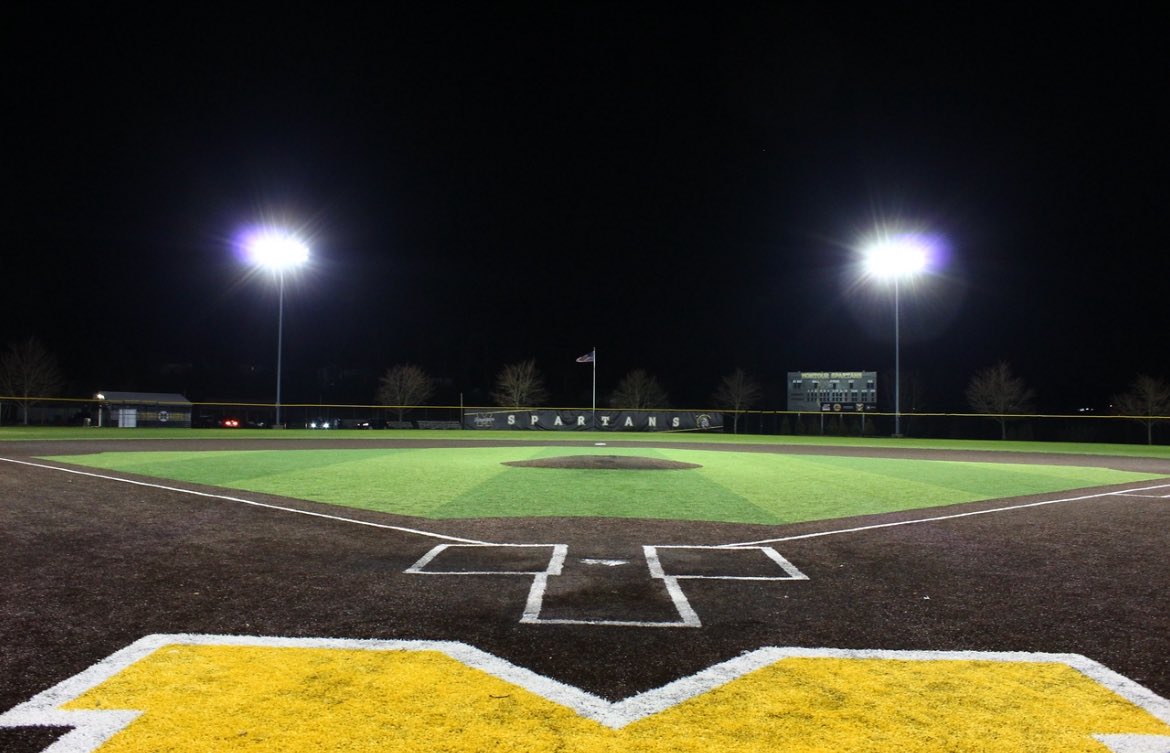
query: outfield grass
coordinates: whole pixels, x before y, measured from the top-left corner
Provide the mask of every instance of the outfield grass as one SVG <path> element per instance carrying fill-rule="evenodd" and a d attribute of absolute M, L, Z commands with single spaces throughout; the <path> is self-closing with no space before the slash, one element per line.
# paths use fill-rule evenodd
<path fill-rule="evenodd" d="M 862 515 L 1159 478 L 1154 475 L 1069 466 L 979 463 L 653 448 L 575 447 L 462 447 L 457 448 L 163 452 L 124 452 L 64 456 L 50 459 L 106 469 L 425 518 L 462 518 L 540 516 L 593 516 L 715 521 L 774 524 Z M 509 467 L 501 462 L 570 454 L 636 455 L 702 464 L 703 468 L 681 471 L 580 470 Z"/>
<path fill-rule="evenodd" d="M 0 453 L 5 441 L 117 440 L 232 439 L 326 440 L 355 439 L 367 440 L 392 439 L 471 442 L 508 440 L 520 444 L 537 441 L 606 441 L 613 442 L 741 444 L 921 449 L 1103 455 L 1170 459 L 1170 446 L 1092 443 L 982 440 L 955 440 L 877 437 L 839 437 L 804 435 L 737 435 L 691 432 L 551 432 L 491 430 L 460 431 L 456 430 L 338 430 L 204 429 L 40 427 L 4 426 L 0 428 Z"/>

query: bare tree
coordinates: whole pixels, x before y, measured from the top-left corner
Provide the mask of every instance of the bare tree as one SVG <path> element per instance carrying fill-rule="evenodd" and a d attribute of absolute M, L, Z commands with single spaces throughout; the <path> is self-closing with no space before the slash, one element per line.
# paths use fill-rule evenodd
<path fill-rule="evenodd" d="M 1170 416 L 1170 382 L 1143 374 L 1133 381 L 1127 391 L 1115 396 L 1112 401 L 1119 414 L 1133 418 L 1146 426 L 1147 444 L 1153 444 L 1153 426 L 1157 423 L 1168 420 Z"/>
<path fill-rule="evenodd" d="M 65 381 L 56 357 L 34 336 L 10 345 L 0 360 L 0 396 L 12 398 L 21 406 L 23 423 L 29 425 L 29 408 L 41 399 L 57 395 L 63 389 Z"/>
<path fill-rule="evenodd" d="M 733 432 L 738 434 L 738 420 L 740 412 L 754 406 L 762 396 L 762 390 L 758 382 L 750 376 L 741 368 L 736 368 L 732 374 L 723 377 L 713 397 L 719 407 L 730 407 L 733 411 Z"/>
<path fill-rule="evenodd" d="M 666 407 L 669 401 L 666 391 L 652 375 L 642 369 L 635 369 L 624 376 L 611 396 L 610 401 L 613 407 L 633 409 L 642 409 Z"/>
<path fill-rule="evenodd" d="M 535 358 L 521 362 L 507 365 L 498 373 L 491 395 L 497 405 L 516 408 L 542 405 L 547 399 L 547 392 L 542 375 L 536 367 Z"/>
<path fill-rule="evenodd" d="M 398 421 L 402 421 L 409 407 L 424 404 L 434 394 L 434 380 L 421 368 L 412 364 L 395 365 L 387 370 L 380 380 L 377 396 L 378 402 L 383 405 L 394 406 Z"/>
<path fill-rule="evenodd" d="M 975 412 L 987 414 L 1001 426 L 1001 439 L 1006 439 L 1006 426 L 1012 414 L 1021 414 L 1030 411 L 1035 397 L 1034 391 L 1026 386 L 1023 380 L 1013 374 L 1008 363 L 1001 361 L 994 366 L 986 368 L 976 373 L 969 382 L 966 392 L 968 403 Z"/>

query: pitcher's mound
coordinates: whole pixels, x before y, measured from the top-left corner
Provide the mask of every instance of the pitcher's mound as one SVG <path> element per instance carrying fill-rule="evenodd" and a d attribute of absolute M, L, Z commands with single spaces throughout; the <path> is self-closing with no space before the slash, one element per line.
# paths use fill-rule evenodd
<path fill-rule="evenodd" d="M 508 466 L 568 469 L 625 470 L 682 470 L 703 467 L 697 464 L 645 457 L 608 455 L 576 455 L 570 456 L 503 462 Z"/>

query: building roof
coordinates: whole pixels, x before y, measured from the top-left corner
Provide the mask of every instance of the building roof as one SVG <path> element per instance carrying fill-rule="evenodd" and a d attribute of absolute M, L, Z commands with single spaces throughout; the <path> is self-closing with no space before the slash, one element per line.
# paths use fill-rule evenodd
<path fill-rule="evenodd" d="M 188 406 L 192 404 L 184 395 L 176 393 L 159 393 L 110 391 L 102 390 L 97 393 L 97 398 L 107 403 L 132 404 L 179 404 Z"/>

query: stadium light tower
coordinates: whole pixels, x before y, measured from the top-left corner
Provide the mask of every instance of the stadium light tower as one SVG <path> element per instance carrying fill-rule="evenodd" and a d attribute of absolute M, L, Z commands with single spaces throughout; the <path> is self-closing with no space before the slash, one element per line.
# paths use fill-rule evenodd
<path fill-rule="evenodd" d="M 304 243 L 291 234 L 281 231 L 264 231 L 249 238 L 244 245 L 251 263 L 259 267 L 270 270 L 277 275 L 279 292 L 277 357 L 276 372 L 275 426 L 281 426 L 281 406 L 284 276 L 286 271 L 307 263 L 309 256 L 309 249 Z"/>
<path fill-rule="evenodd" d="M 901 438 L 900 415 L 900 305 L 899 298 L 900 282 L 912 278 L 925 270 L 930 257 L 931 245 L 927 239 L 912 234 L 883 237 L 868 244 L 862 250 L 865 269 L 868 275 L 879 280 L 892 282 L 894 295 L 895 363 L 895 427 L 893 436 Z"/>

